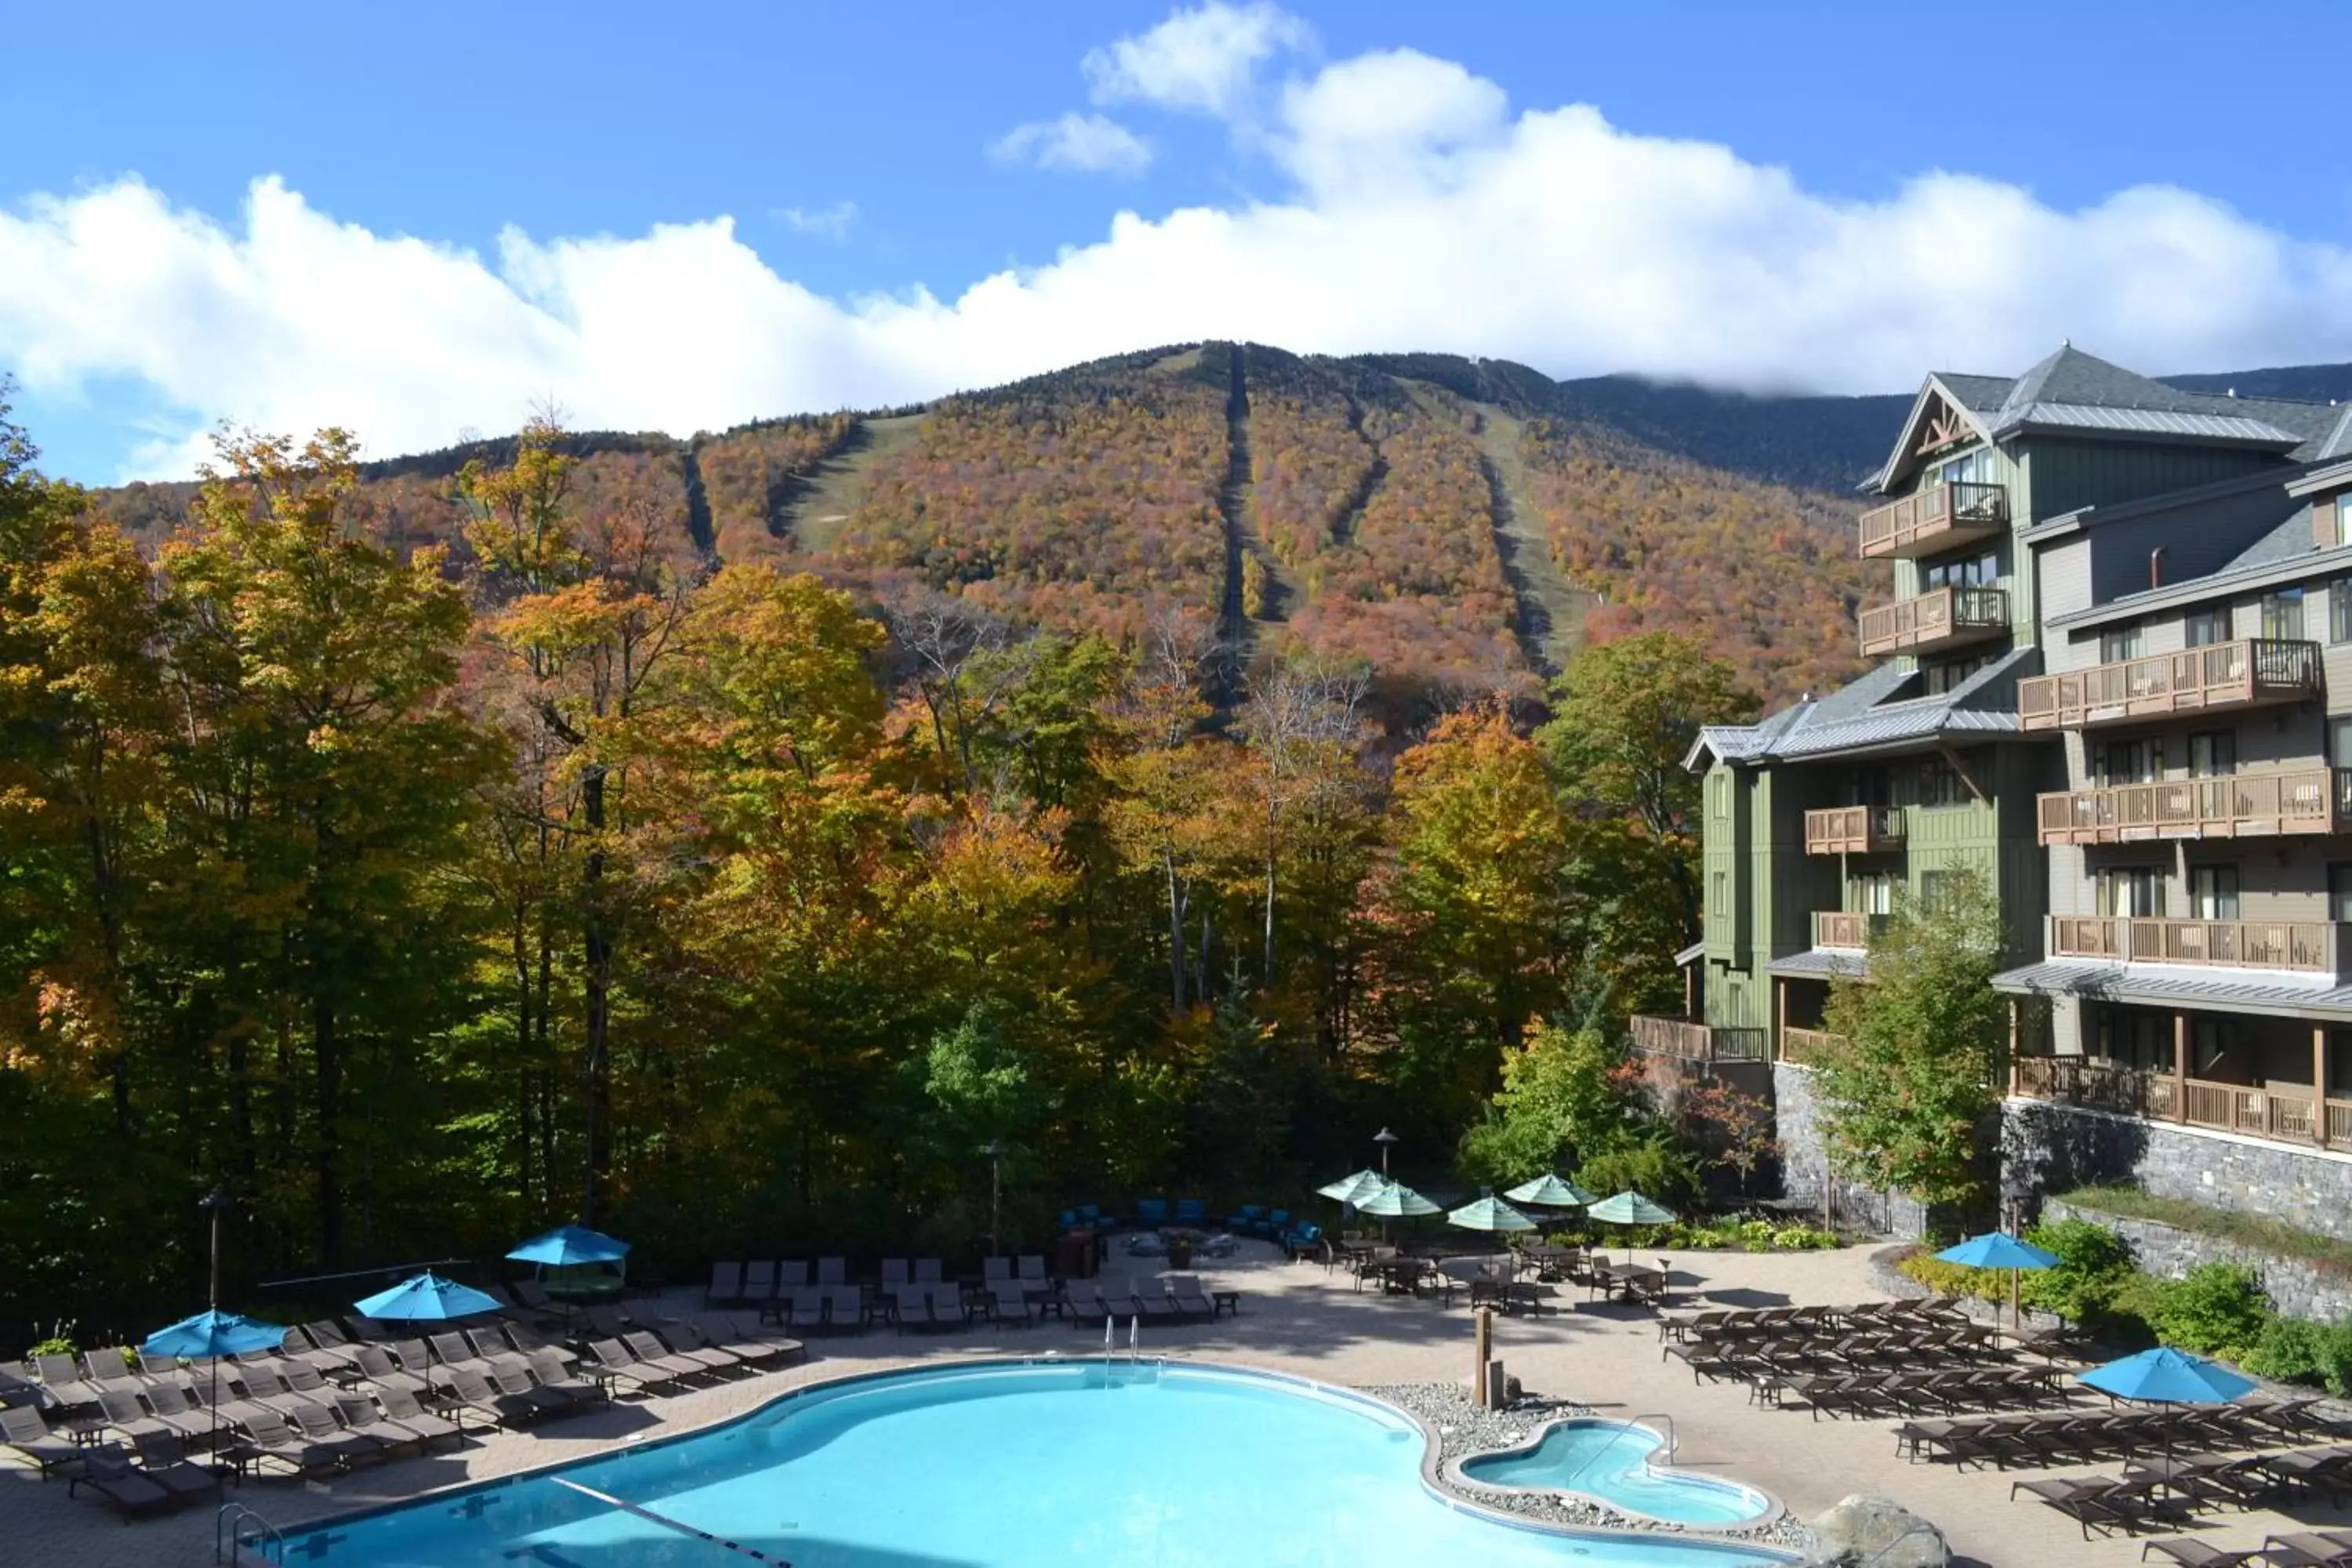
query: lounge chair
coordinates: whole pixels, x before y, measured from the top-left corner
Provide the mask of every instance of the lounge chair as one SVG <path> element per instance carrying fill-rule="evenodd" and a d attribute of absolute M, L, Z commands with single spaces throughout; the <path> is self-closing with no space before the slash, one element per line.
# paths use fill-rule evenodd
<path fill-rule="evenodd" d="M 1177 1199 L 1173 1213 L 1173 1222 L 1180 1226 L 1201 1227 L 1208 1224 L 1207 1206 L 1204 1200 L 1194 1198 Z"/>
<path fill-rule="evenodd" d="M 441 1365 L 452 1371 L 470 1370 L 479 1373 L 487 1368 L 487 1361 L 463 1332 L 448 1331 L 427 1336 L 432 1352 Z"/>
<path fill-rule="evenodd" d="M 183 1440 L 167 1435 L 154 1435 L 134 1443 L 141 1473 L 173 1494 L 175 1500 L 191 1501 L 205 1498 L 218 1499 L 221 1491 L 220 1477 L 208 1468 L 194 1462 Z"/>
<path fill-rule="evenodd" d="M 389 1447 L 421 1452 L 428 1440 L 420 1430 L 404 1422 L 387 1416 L 369 1396 L 352 1392 L 336 1394 L 333 1404 L 334 1414 L 347 1430 L 361 1436 L 372 1437 Z M 447 1435 L 455 1436 L 455 1428 L 443 1421 Z"/>
<path fill-rule="evenodd" d="M 52 1433 L 39 1409 L 29 1406 L 0 1406 L 0 1448 L 17 1454 L 31 1461 L 44 1480 L 51 1471 L 74 1466 L 83 1456 L 83 1450 L 69 1438 Z"/>
<path fill-rule="evenodd" d="M 1179 1316 L 1204 1320 L 1213 1319 L 1216 1314 L 1213 1300 L 1203 1289 L 1197 1274 L 1181 1273 L 1167 1276 L 1164 1282 L 1168 1296 Z"/>
<path fill-rule="evenodd" d="M 943 1262 L 940 1258 L 916 1258 L 912 1264 L 912 1281 L 919 1284 L 935 1284 L 943 1282 Z"/>
<path fill-rule="evenodd" d="M 134 1517 L 168 1511 L 178 1504 L 179 1497 L 158 1479 L 145 1476 L 131 1467 L 118 1452 L 93 1449 L 79 1471 L 69 1479 L 68 1497 L 86 1487 L 127 1521 Z"/>
<path fill-rule="evenodd" d="M 379 1390 L 395 1387 L 404 1389 L 413 1394 L 430 1394 L 430 1386 L 424 1377 L 401 1366 L 383 1346 L 361 1345 L 357 1351 L 357 1367 L 362 1382 Z"/>
<path fill-rule="evenodd" d="M 2277 1533 L 2265 1537 L 2263 1560 L 2279 1568 L 2344 1568 L 2352 1563 L 2352 1531 L 2320 1531 Z"/>
<path fill-rule="evenodd" d="M 698 1363 L 714 1373 L 737 1372 L 743 1367 L 743 1359 L 729 1351 L 706 1343 L 691 1326 L 679 1320 L 665 1319 L 651 1332 L 657 1342 L 667 1345 L 672 1354 Z"/>
<path fill-rule="evenodd" d="M 1169 1206 L 1166 1199 L 1154 1197 L 1139 1200 L 1136 1205 L 1137 1222 L 1139 1226 L 1156 1227 L 1169 1224 Z"/>
<path fill-rule="evenodd" d="M 991 1286 L 1003 1281 L 1010 1281 L 1014 1279 L 1013 1259 L 1001 1256 L 991 1256 L 983 1258 L 983 1282 Z"/>
<path fill-rule="evenodd" d="M 61 1354 L 38 1354 L 30 1358 L 39 1381 L 39 1385 L 59 1407 L 68 1409 L 97 1405 L 99 1388 L 83 1376 L 83 1370 L 72 1356 Z"/>
<path fill-rule="evenodd" d="M 273 1459 L 289 1467 L 293 1474 L 308 1476 L 342 1468 L 346 1456 L 356 1444 L 319 1442 L 297 1432 L 281 1414 L 264 1410 L 248 1411 L 237 1424 L 244 1436 L 233 1450 L 256 1460 Z"/>
<path fill-rule="evenodd" d="M 845 1258 L 837 1257 L 820 1258 L 816 1262 L 814 1283 L 821 1285 L 835 1285 L 847 1283 L 846 1263 Z"/>
<path fill-rule="evenodd" d="M 1016 1279 L 1003 1279 L 990 1284 L 987 1295 L 987 1311 L 990 1321 L 1000 1324 L 1027 1326 L 1034 1321 L 1027 1297 Z"/>
<path fill-rule="evenodd" d="M 1064 1281 L 1066 1311 L 1074 1323 L 1081 1327 L 1100 1324 L 1108 1321 L 1110 1310 L 1098 1280 L 1088 1279 L 1074 1279 Z"/>
<path fill-rule="evenodd" d="M 705 1306 L 730 1306 L 744 1303 L 742 1262 L 739 1261 L 713 1263 L 710 1279 L 705 1297 Z"/>
<path fill-rule="evenodd" d="M 822 1299 L 824 1317 L 827 1328 L 833 1331 L 850 1331 L 864 1329 L 866 1321 L 864 1295 L 858 1286 L 845 1284 L 812 1288 L 819 1290 Z"/>
<path fill-rule="evenodd" d="M 803 1341 L 782 1333 L 771 1331 L 765 1325 L 746 1321 L 740 1317 L 721 1316 L 712 1321 L 731 1331 L 723 1342 L 758 1347 L 769 1353 L 769 1358 L 774 1364 L 785 1364 L 806 1358 L 806 1346 Z"/>
<path fill-rule="evenodd" d="M 289 1412 L 289 1423 L 313 1443 L 337 1449 L 346 1466 L 383 1459 L 390 1449 L 403 1446 L 405 1440 L 349 1429 L 331 1406 L 306 1404 Z"/>
<path fill-rule="evenodd" d="M 466 1368 L 453 1369 L 449 1384 L 458 1403 L 490 1417 L 495 1423 L 511 1427 L 519 1426 L 568 1403 L 533 1386 L 530 1394 L 513 1393 L 494 1387 L 479 1372 Z"/>
<path fill-rule="evenodd" d="M 794 1288 L 805 1287 L 810 1284 L 808 1262 L 802 1260 L 788 1260 L 779 1262 L 777 1268 L 776 1289 L 779 1292 Z"/>
<path fill-rule="evenodd" d="M 409 1390 L 395 1387 L 378 1390 L 373 1399 L 387 1421 L 415 1435 L 426 1445 L 447 1438 L 462 1445 L 466 1432 L 462 1421 L 425 1408 Z M 456 1407 L 462 1415 L 462 1407 Z"/>
<path fill-rule="evenodd" d="M 911 1282 L 913 1278 L 908 1259 L 902 1258 L 884 1258 L 880 1265 L 880 1282 L 885 1289 Z"/>
<path fill-rule="evenodd" d="M 760 1304 L 773 1299 L 777 1289 L 777 1266 L 774 1260 L 755 1260 L 746 1264 L 740 1283 L 740 1299 L 750 1303 Z"/>
<path fill-rule="evenodd" d="M 556 1380 L 567 1385 L 562 1388 L 541 1381 L 520 1356 L 496 1364 L 483 1378 L 496 1394 L 530 1403 L 541 1417 L 572 1413 L 596 1400 L 593 1386 L 571 1380 L 560 1366 L 555 1369 Z"/>
<path fill-rule="evenodd" d="M 594 1341 L 590 1347 L 592 1361 L 602 1373 L 633 1390 L 648 1391 L 677 1386 L 687 1373 L 677 1369 L 640 1360 L 633 1354 L 616 1338 Z"/>
<path fill-rule="evenodd" d="M 713 1369 L 709 1362 L 672 1352 L 652 1333 L 642 1331 L 633 1331 L 620 1336 L 620 1342 L 637 1361 L 653 1365 L 681 1378 L 711 1375 Z"/>
<path fill-rule="evenodd" d="M 2192 1537 L 2175 1537 L 2144 1542 L 2141 1559 L 2145 1563 L 2153 1554 L 2182 1568 L 2243 1568 L 2267 1561 L 2263 1547 L 2231 1549 L 2218 1547 Z"/>
<path fill-rule="evenodd" d="M 1262 1234 L 1262 1227 L 1267 1224 L 1266 1209 L 1261 1205 L 1242 1205 L 1236 1212 L 1225 1219 L 1224 1224 L 1227 1229 L 1253 1236 Z"/>
<path fill-rule="evenodd" d="M 1041 1255 L 1022 1255 L 1017 1258 L 1016 1277 L 1026 1289 L 1036 1289 L 1046 1288 L 1050 1282 L 1045 1258 Z"/>
<path fill-rule="evenodd" d="M 143 1405 L 134 1390 L 127 1388 L 103 1390 L 100 1396 L 99 1405 L 109 1427 L 129 1441 L 134 1441 L 142 1434 L 160 1434 L 177 1436 L 187 1435 L 183 1426 L 155 1416 Z"/>
<path fill-rule="evenodd" d="M 765 1367 L 777 1358 L 768 1341 L 739 1337 L 731 1324 L 701 1316 L 665 1321 L 661 1325 L 665 1337 L 686 1352 L 701 1351 L 731 1357 L 733 1367 L 746 1369 Z"/>

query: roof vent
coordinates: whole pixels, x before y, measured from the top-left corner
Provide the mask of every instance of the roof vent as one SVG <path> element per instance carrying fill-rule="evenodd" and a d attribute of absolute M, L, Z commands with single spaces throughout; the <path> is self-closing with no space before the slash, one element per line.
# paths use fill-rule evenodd
<path fill-rule="evenodd" d="M 2232 399 L 2236 398 L 2237 395 L 2233 386 L 2226 389 L 2225 395 Z"/>

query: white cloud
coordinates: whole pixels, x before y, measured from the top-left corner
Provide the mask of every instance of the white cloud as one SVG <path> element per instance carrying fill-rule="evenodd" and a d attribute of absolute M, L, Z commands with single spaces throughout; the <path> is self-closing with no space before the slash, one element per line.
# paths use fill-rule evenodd
<path fill-rule="evenodd" d="M 1148 31 L 1087 52 L 1080 66 L 1097 103 L 1139 101 L 1230 118 L 1244 106 L 1257 66 L 1281 52 L 1307 47 L 1314 37 L 1305 22 L 1265 2 L 1239 6 L 1213 0 L 1194 9 L 1178 11 Z"/>
<path fill-rule="evenodd" d="M 1558 375 L 1629 369 L 1733 384 L 1855 391 L 1906 389 L 1931 365 L 2014 372 L 2066 337 L 2148 372 L 2352 359 L 2352 252 L 2259 226 L 2215 200 L 2175 187 L 2138 186 L 2077 211 L 2056 211 L 2020 188 L 1954 173 L 1924 173 L 1881 202 L 1833 201 L 1721 145 L 1625 133 L 1584 105 L 1514 113 L 1499 89 L 1449 63 L 1402 51 L 1336 63 L 1282 94 L 1267 131 L 1285 190 L 1269 201 L 1114 216 L 1103 237 L 940 298 L 918 286 L 886 297 L 830 300 L 772 270 L 721 216 L 623 237 L 503 237 L 493 256 L 336 222 L 274 179 L 258 180 L 231 222 L 187 210 L 136 180 L 0 210 L 0 361 L 37 394 L 139 383 L 139 402 L 184 411 L 177 436 L 140 451 L 142 472 L 186 472 L 206 427 L 224 417 L 282 431 L 342 422 L 383 453 L 446 444 L 461 426 L 507 429 L 551 393 L 585 426 L 691 431 L 790 411 L 909 401 L 1152 343 L 1219 335 L 1322 352 L 1424 349 L 1515 358 Z"/>
<path fill-rule="evenodd" d="M 845 239 L 859 211 L 854 201 L 843 200 L 826 207 L 814 209 L 793 206 L 776 209 L 774 216 L 795 233 L 836 240 Z"/>
<path fill-rule="evenodd" d="M 1106 117 L 1071 111 L 1053 121 L 1022 124 L 990 144 L 988 152 L 996 162 L 1061 172 L 1138 174 L 1150 165 L 1153 155 L 1150 145 L 1124 126 Z"/>

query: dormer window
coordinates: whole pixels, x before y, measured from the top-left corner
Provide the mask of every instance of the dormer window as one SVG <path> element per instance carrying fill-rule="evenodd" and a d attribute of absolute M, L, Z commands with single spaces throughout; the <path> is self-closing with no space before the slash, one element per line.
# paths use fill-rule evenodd
<path fill-rule="evenodd" d="M 1992 452 L 1988 448 L 1979 447 L 1970 451 L 1936 465 L 1928 470 L 1925 483 L 1930 486 L 1960 483 L 1991 483 L 1996 479 Z"/>

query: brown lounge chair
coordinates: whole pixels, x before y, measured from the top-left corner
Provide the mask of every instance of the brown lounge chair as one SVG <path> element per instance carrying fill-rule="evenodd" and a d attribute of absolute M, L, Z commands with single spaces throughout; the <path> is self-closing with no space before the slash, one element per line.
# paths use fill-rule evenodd
<path fill-rule="evenodd" d="M 220 1477 L 210 1468 L 194 1462 L 182 1440 L 167 1435 L 154 1435 L 137 1441 L 135 1447 L 139 1460 L 139 1473 L 163 1486 L 178 1500 L 218 1499 L 221 1491 Z"/>
<path fill-rule="evenodd" d="M 411 1390 L 399 1387 L 388 1387 L 378 1390 L 374 1400 L 387 1422 L 415 1436 L 425 1446 L 448 1437 L 461 1446 L 464 1440 L 463 1421 L 447 1418 L 423 1407 Z"/>
<path fill-rule="evenodd" d="M 2236 1549 L 2220 1548 L 2189 1536 L 2150 1541 L 2143 1544 L 2142 1562 L 2156 1554 L 2180 1568 L 2245 1568 L 2266 1561 L 2265 1549 L 2261 1547 Z"/>
<path fill-rule="evenodd" d="M 2279 1568 L 2344 1568 L 2352 1563 L 2352 1532 L 2329 1531 L 2291 1532 L 2270 1535 L 2264 1541 L 2264 1560 Z"/>
<path fill-rule="evenodd" d="M 0 1448 L 21 1455 L 32 1462 L 44 1480 L 53 1469 L 70 1468 L 84 1457 L 84 1451 L 68 1438 L 52 1433 L 40 1411 L 31 1406 L 0 1407 Z"/>
<path fill-rule="evenodd" d="M 631 1389 L 642 1392 L 676 1387 L 685 1374 L 676 1369 L 640 1360 L 632 1354 L 616 1339 L 604 1339 L 591 1342 L 591 1355 L 598 1370 Z"/>
<path fill-rule="evenodd" d="M 989 1321 L 1004 1325 L 1029 1326 L 1034 1321 L 1027 1297 L 1016 1279 L 1003 1278 L 991 1282 L 988 1289 L 987 1309 Z"/>
<path fill-rule="evenodd" d="M 92 1449 L 79 1472 L 68 1481 L 68 1497 L 86 1486 L 126 1521 L 137 1516 L 168 1511 L 178 1504 L 178 1496 L 169 1488 L 132 1468 L 116 1450 Z"/>

